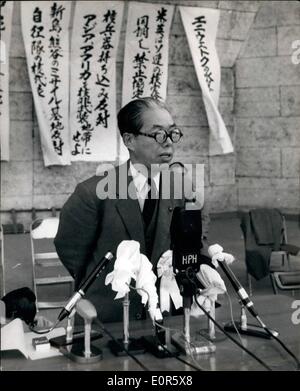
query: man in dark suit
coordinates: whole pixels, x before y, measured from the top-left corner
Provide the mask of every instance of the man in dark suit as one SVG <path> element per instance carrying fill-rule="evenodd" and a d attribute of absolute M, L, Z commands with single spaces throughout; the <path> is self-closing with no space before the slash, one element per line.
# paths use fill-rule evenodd
<path fill-rule="evenodd" d="M 99 192 L 105 178 L 105 173 L 94 176 L 79 184 L 61 211 L 59 228 L 55 240 L 55 244 L 59 257 L 75 279 L 76 286 L 90 273 L 104 255 L 109 251 L 115 254 L 118 246 L 123 240 L 134 240 L 139 242 L 141 253 L 146 254 L 153 265 L 153 271 L 156 272 L 156 265 L 161 255 L 170 248 L 170 235 L 169 231 L 173 208 L 177 206 L 183 206 L 186 194 L 176 200 L 172 192 L 178 173 L 170 174 L 170 181 L 164 185 L 159 167 L 164 164 L 169 164 L 174 154 L 174 147 L 181 138 L 182 134 L 175 124 L 171 115 L 163 104 L 151 98 L 144 98 L 132 101 L 122 108 L 118 115 L 118 126 L 124 142 L 129 151 L 130 158 L 126 163 L 114 168 L 116 190 L 114 194 L 104 199 Z M 113 269 L 113 261 L 99 277 L 98 277 L 85 295 L 96 307 L 99 319 L 103 321 L 120 321 L 122 317 L 122 300 L 114 300 L 115 293 L 110 286 L 104 286 L 105 275 Z M 130 295 L 130 318 L 141 319 L 144 311 L 139 295 L 133 291 Z M 147 199 L 151 184 L 153 194 L 159 195 L 153 200 Z M 128 185 L 127 197 L 124 197 L 124 189 L 119 189 L 124 183 Z M 164 186 L 169 187 L 170 194 L 167 198 L 163 196 L 167 190 Z M 140 166 L 145 168 L 141 173 Z"/>

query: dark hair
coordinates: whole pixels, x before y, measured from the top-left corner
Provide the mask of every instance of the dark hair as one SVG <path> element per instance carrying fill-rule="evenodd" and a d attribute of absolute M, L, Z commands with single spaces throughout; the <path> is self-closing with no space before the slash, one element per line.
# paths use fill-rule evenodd
<path fill-rule="evenodd" d="M 166 106 L 163 102 L 150 97 L 146 97 L 131 101 L 122 108 L 120 110 L 117 117 L 118 123 L 118 127 L 122 137 L 124 133 L 138 134 L 143 125 L 142 119 L 142 115 L 145 109 L 158 108 L 168 110 Z"/>
<path fill-rule="evenodd" d="M 31 325 L 34 321 L 36 313 L 36 297 L 32 290 L 27 287 L 23 287 L 25 288 L 20 288 L 12 291 L 6 294 L 1 300 L 5 303 L 6 313 L 6 317 L 16 319 L 14 318 L 19 318 L 23 320 L 26 324 Z"/>

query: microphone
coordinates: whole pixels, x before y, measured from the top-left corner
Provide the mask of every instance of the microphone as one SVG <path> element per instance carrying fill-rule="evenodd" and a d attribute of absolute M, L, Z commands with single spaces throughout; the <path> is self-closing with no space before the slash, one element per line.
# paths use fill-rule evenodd
<path fill-rule="evenodd" d="M 227 264 L 225 259 L 222 261 L 217 258 L 218 263 L 230 282 L 238 296 L 241 302 L 249 311 L 255 318 L 258 318 L 258 313 L 255 311 L 253 302 L 250 299 L 249 295 L 240 283 L 230 268 Z M 211 258 L 212 258 L 220 252 L 222 253 L 223 249 L 222 247 L 217 244 L 212 246 L 208 249 L 208 252 Z"/>
<path fill-rule="evenodd" d="M 182 207 L 174 207 L 170 229 L 171 241 L 171 248 L 173 251 L 173 269 L 180 271 L 185 271 L 190 268 L 196 273 L 198 272 L 200 267 L 201 249 L 203 246 L 201 241 L 202 233 L 202 229 L 201 210 L 199 209 L 189 210 Z"/>
<path fill-rule="evenodd" d="M 237 323 L 235 328 L 230 324 L 224 326 L 225 330 L 229 331 L 233 331 L 232 328 L 236 329 L 236 326 L 241 334 L 253 335 L 257 337 L 265 338 L 278 337 L 279 333 L 275 330 L 269 329 L 264 323 L 256 311 L 253 303 L 250 299 L 248 294 L 242 286 L 232 271 L 226 263 L 226 261 L 218 261 L 221 268 L 229 280 L 237 294 L 241 302 L 248 310 L 255 319 L 259 322 L 260 326 L 256 326 L 251 324 L 247 325 L 247 321 L 244 312 L 242 315 L 241 323 Z M 244 320 L 245 324 L 241 324 Z"/>
<path fill-rule="evenodd" d="M 199 271 L 202 257 L 201 252 L 202 247 L 203 247 L 201 239 L 202 235 L 202 228 L 201 211 L 199 208 L 195 209 L 187 209 L 187 201 L 184 207 L 175 207 L 173 213 L 170 228 L 171 244 L 171 248 L 173 251 L 173 258 L 172 263 L 176 281 L 179 287 L 180 293 L 183 297 L 183 307 L 190 310 L 192 303 L 192 298 L 196 291 L 199 284 L 196 274 Z M 192 280 L 195 284 L 190 284 Z"/>
<path fill-rule="evenodd" d="M 279 334 L 277 331 L 269 329 L 267 327 L 263 322 L 256 311 L 253 303 L 250 299 L 248 294 L 225 261 L 221 261 L 217 259 L 218 263 L 230 282 L 238 296 L 242 305 L 241 320 L 240 322 L 236 322 L 225 325 L 224 329 L 227 331 L 231 331 L 236 332 L 237 328 L 241 334 L 252 335 L 257 337 L 266 338 L 271 338 L 271 336 L 277 337 Z M 244 308 L 246 307 L 253 317 L 259 322 L 260 326 L 249 324 L 247 324 L 247 320 Z M 218 251 L 214 251 L 208 248 L 208 254 L 212 257 L 218 253 Z M 220 247 L 220 251 L 224 250 L 220 245 L 214 245 Z"/>
<path fill-rule="evenodd" d="M 191 354 L 191 349 L 197 354 L 214 352 L 216 348 L 211 342 L 197 338 L 191 335 L 190 320 L 190 315 L 193 297 L 202 285 L 198 279 L 196 274 L 200 269 L 200 265 L 206 261 L 205 256 L 200 253 L 203 246 L 201 239 L 202 235 L 202 227 L 201 210 L 197 207 L 192 207 L 187 200 L 184 207 L 175 207 L 173 213 L 170 229 L 171 243 L 171 248 L 173 251 L 173 257 L 172 264 L 176 281 L 179 287 L 180 293 L 183 298 L 184 320 L 184 333 L 175 333 L 172 337 L 172 343 L 186 354 Z"/>
<path fill-rule="evenodd" d="M 256 319 L 258 316 L 258 314 L 254 308 L 254 304 L 253 303 L 250 299 L 248 294 L 244 288 L 242 286 L 232 271 L 226 263 L 226 261 L 220 262 L 222 261 L 218 261 L 219 264 L 221 268 L 229 280 L 240 299 L 242 303 Z"/>
<path fill-rule="evenodd" d="M 72 310 L 80 299 L 83 297 L 90 286 L 99 275 L 105 268 L 109 262 L 113 257 L 113 254 L 109 251 L 100 261 L 93 271 L 89 274 L 89 275 L 81 284 L 79 288 L 70 299 L 60 313 L 58 317 L 58 321 L 61 321 L 68 316 L 69 316 Z"/>

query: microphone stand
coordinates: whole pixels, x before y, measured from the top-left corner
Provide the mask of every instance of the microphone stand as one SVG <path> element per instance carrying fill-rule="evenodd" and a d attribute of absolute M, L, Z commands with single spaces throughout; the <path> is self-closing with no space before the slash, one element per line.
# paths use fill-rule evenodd
<path fill-rule="evenodd" d="M 123 328 L 124 342 L 123 340 L 124 346 L 127 350 L 129 346 L 129 308 L 130 302 L 129 297 L 129 293 L 126 293 L 126 294 L 123 301 Z"/>
<path fill-rule="evenodd" d="M 142 342 L 144 345 L 146 350 L 154 355 L 158 358 L 177 357 L 181 353 L 171 344 L 171 340 L 170 331 L 168 328 L 164 329 L 159 326 L 163 326 L 163 320 L 156 320 L 155 318 L 154 335 L 151 335 L 142 337 Z M 159 310 L 159 305 L 157 307 Z"/>
<path fill-rule="evenodd" d="M 190 314 L 193 296 L 196 288 L 192 286 L 190 280 L 195 278 L 195 274 L 193 270 L 189 268 L 185 271 L 179 271 L 176 276 L 180 291 L 183 297 L 184 319 L 184 328 L 183 333 L 175 333 L 172 337 L 172 341 L 175 346 L 182 351 L 187 355 L 198 354 L 205 354 L 215 352 L 216 346 L 209 341 L 199 336 L 195 337 L 191 337 L 190 324 Z M 193 274 L 187 279 L 187 273 Z"/>
<path fill-rule="evenodd" d="M 246 335 L 253 336 L 266 339 L 270 339 L 273 337 L 265 331 L 261 326 L 248 323 L 247 322 L 247 318 L 245 306 L 242 304 L 240 300 L 239 301 L 241 307 L 240 320 L 238 321 L 234 321 L 234 325 L 232 322 L 227 323 L 224 327 L 225 331 L 233 332 L 236 333 L 236 328 L 240 334 Z M 269 330 L 273 333 L 278 334 L 275 330 Z"/>
<path fill-rule="evenodd" d="M 186 343 L 190 344 L 190 309 L 191 311 L 190 307 L 184 307 L 184 334 Z"/>
<path fill-rule="evenodd" d="M 225 326 L 225 330 L 236 332 L 236 329 L 237 328 L 240 333 L 252 336 L 269 339 L 274 335 L 275 337 L 279 335 L 277 331 L 269 329 L 270 333 L 269 333 L 264 329 L 264 325 L 254 308 L 253 302 L 250 299 L 248 294 L 225 261 L 223 262 L 218 262 L 221 268 L 229 280 L 233 287 L 239 298 L 239 301 L 242 307 L 241 310 L 241 322 L 234 322 L 235 326 L 231 323 Z M 251 324 L 247 325 L 246 309 L 250 312 L 253 317 L 257 319 L 261 326 Z"/>
<path fill-rule="evenodd" d="M 49 341 L 51 345 L 59 349 L 62 347 L 66 347 L 66 349 L 70 351 L 73 344 L 82 344 L 84 337 L 84 331 L 74 331 L 74 323 L 76 311 L 76 307 L 72 309 L 72 310 L 68 317 L 67 316 L 66 334 L 64 335 L 52 338 Z M 96 340 L 102 338 L 102 334 L 95 330 L 91 330 L 91 340 Z"/>
<path fill-rule="evenodd" d="M 145 352 L 145 348 L 142 343 L 140 337 L 139 339 L 131 338 L 129 335 L 129 308 L 130 304 L 129 293 L 126 293 L 123 300 L 123 339 L 121 338 L 117 339 L 118 342 L 111 340 L 107 343 L 112 352 L 117 356 L 126 356 L 127 354 L 124 349 L 124 348 L 133 354 L 142 354 Z"/>
<path fill-rule="evenodd" d="M 201 329 L 197 332 L 208 340 L 212 342 L 218 342 L 222 341 L 226 339 L 226 337 L 223 333 L 217 332 L 219 331 L 215 329 L 215 325 L 212 320 L 208 318 L 207 329 Z M 210 308 L 208 311 L 213 319 L 215 320 L 215 300 L 209 299 L 210 301 Z"/>
<path fill-rule="evenodd" d="M 73 343 L 71 350 L 69 346 L 59 348 L 61 349 L 59 350 L 66 356 L 77 363 L 84 364 L 94 363 L 100 361 L 103 357 L 101 349 L 91 345 L 91 327 L 93 319 L 97 318 L 97 313 L 95 308 L 93 304 L 88 300 L 82 299 L 76 304 L 76 308 L 77 312 L 84 320 L 84 343 Z M 67 337 L 72 341 L 72 335 L 67 333 Z"/>

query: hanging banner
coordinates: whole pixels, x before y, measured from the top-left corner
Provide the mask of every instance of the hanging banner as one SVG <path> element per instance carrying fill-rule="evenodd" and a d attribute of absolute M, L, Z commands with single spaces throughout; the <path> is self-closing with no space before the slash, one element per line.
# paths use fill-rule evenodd
<path fill-rule="evenodd" d="M 124 1 L 103 1 L 99 2 L 89 1 L 76 1 L 71 52 L 71 88 L 70 111 L 71 147 L 72 161 L 80 160 L 89 161 L 114 161 L 117 156 L 117 142 L 119 134 L 117 126 L 116 99 L 116 58 L 119 39 L 124 6 Z"/>
<path fill-rule="evenodd" d="M 153 4 L 137 2 L 129 2 L 126 34 L 124 64 L 122 94 L 122 107 L 131 100 L 143 97 L 151 97 L 165 101 L 167 93 L 168 65 L 169 34 L 174 10 L 174 6 L 161 4 Z M 126 147 L 121 142 L 120 159 L 124 161 L 128 153 Z"/>
<path fill-rule="evenodd" d="M 179 9 L 190 49 L 199 84 L 201 88 L 209 126 L 211 132 L 209 152 L 211 156 L 215 155 L 232 153 L 234 149 L 229 135 L 223 120 L 218 110 L 218 104 L 220 89 L 220 65 L 215 43 L 220 12 L 219 10 L 194 7 L 181 7 L 180 5 Z"/>
<path fill-rule="evenodd" d="M 9 125 L 10 121 L 9 116 L 9 51 L 11 34 L 12 22 L 13 1 L 1 1 L 0 4 L 0 108 L 1 150 L 0 154 L 1 156 L 1 160 L 8 161 L 9 159 Z"/>
<path fill-rule="evenodd" d="M 22 30 L 25 47 L 29 75 L 40 133 L 41 143 L 45 166 L 54 165 L 70 165 L 69 128 L 68 112 L 69 106 L 69 30 L 71 2 L 65 1 L 21 1 L 21 14 Z"/>

